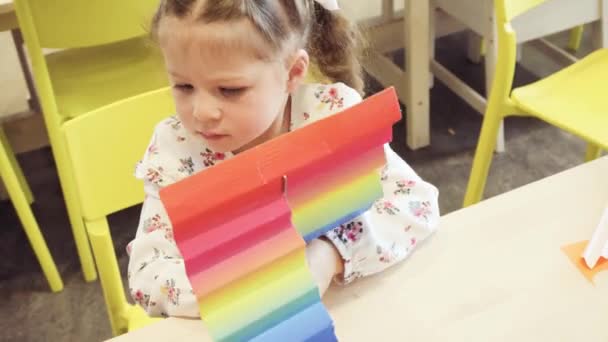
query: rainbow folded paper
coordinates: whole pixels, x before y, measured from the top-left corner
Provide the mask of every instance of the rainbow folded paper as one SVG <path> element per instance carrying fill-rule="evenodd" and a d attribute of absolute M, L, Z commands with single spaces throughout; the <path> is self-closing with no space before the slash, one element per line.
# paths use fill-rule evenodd
<path fill-rule="evenodd" d="M 383 145 L 391 140 L 392 125 L 401 117 L 395 91 L 391 88 L 339 113 L 272 140 L 162 190 L 161 198 L 172 222 L 176 242 L 184 259 L 187 273 L 199 303 L 201 316 L 214 339 L 221 341 L 307 341 L 335 341 L 333 322 L 321 302 L 318 291 L 306 264 L 305 243 L 367 210 L 382 194 L 379 169 L 385 163 Z"/>

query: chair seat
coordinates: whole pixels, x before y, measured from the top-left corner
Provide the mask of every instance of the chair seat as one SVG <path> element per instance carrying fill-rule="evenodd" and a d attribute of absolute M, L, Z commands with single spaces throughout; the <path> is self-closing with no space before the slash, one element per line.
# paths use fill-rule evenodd
<path fill-rule="evenodd" d="M 529 85 L 515 89 L 512 94 L 513 101 L 528 113 L 597 145 L 604 149 L 608 149 L 608 94 L 606 90 L 606 83 L 608 79 L 608 49 L 601 49 L 593 53 L 576 63 L 544 79 Z"/>
<path fill-rule="evenodd" d="M 140 306 L 136 305 L 130 305 L 127 313 L 128 317 L 128 331 L 130 332 L 142 328 L 146 326 L 164 319 L 165 318 L 153 318 L 148 315 Z"/>
<path fill-rule="evenodd" d="M 96 47 L 65 50 L 52 53 L 47 56 L 47 63 L 56 98 L 59 114 L 66 120 L 119 100 L 164 87 L 169 84 L 160 50 L 156 47 L 145 37 L 141 37 L 116 43 Z"/>

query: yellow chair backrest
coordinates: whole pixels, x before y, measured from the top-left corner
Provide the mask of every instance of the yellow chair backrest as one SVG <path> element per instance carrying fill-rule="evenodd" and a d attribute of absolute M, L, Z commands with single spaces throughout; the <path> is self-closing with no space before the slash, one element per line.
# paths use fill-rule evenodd
<path fill-rule="evenodd" d="M 176 113 L 170 87 L 146 93 L 111 104 L 66 122 L 63 127 L 79 193 L 79 197 L 84 217 L 89 220 L 95 220 L 143 201 L 143 184 L 133 177 L 136 163 L 142 158 L 155 126 L 163 119 Z"/>
<path fill-rule="evenodd" d="M 509 103 L 509 95 L 512 89 L 516 63 L 517 42 L 516 35 L 511 25 L 511 20 L 516 17 L 540 5 L 549 0 L 495 0 L 495 11 L 497 24 L 498 50 L 495 73 L 489 97 L 489 102 L 494 101 L 499 101 L 503 103 Z"/>
<path fill-rule="evenodd" d="M 496 0 L 495 3 L 499 16 L 502 14 L 504 19 L 508 22 L 514 18 L 539 5 L 549 0 Z"/>
<path fill-rule="evenodd" d="M 134 177 L 135 165 L 142 157 L 156 125 L 162 120 L 176 112 L 170 86 L 118 101 L 68 121 L 61 127 L 67 144 L 68 155 L 76 184 L 79 203 L 94 254 L 112 330 L 115 335 L 122 333 L 132 327 L 151 322 L 140 307 L 130 305 L 127 301 L 106 216 L 110 214 L 142 202 L 144 198 L 143 184 Z"/>
<path fill-rule="evenodd" d="M 25 26 L 34 28 L 38 43 L 42 48 L 73 48 L 100 45 L 132 38 L 146 34 L 146 28 L 159 2 L 158 0 L 67 0 L 15 0 L 15 5 L 20 17 L 20 22 L 29 22 L 33 24 Z"/>
<path fill-rule="evenodd" d="M 88 47 L 126 40 L 132 38 L 145 35 L 147 25 L 158 5 L 158 0 L 143 0 L 129 1 L 115 0 L 93 1 L 70 0 L 14 0 L 15 9 L 31 62 L 36 86 L 51 139 L 54 144 L 54 130 L 61 125 L 63 118 L 58 115 L 57 101 L 50 77 L 44 49 L 48 48 L 67 49 Z"/>

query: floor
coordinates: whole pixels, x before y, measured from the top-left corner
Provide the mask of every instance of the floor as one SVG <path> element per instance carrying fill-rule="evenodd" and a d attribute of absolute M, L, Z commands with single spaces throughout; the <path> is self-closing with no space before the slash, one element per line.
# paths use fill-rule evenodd
<path fill-rule="evenodd" d="M 0 202 L 0 291 L 5 297 L 0 314 L 0 341 L 101 341 L 111 336 L 99 283 L 84 283 L 64 208 L 52 157 L 48 148 L 43 149 L 21 154 L 19 159 L 37 199 L 33 208 L 65 282 L 65 290 L 57 294 L 51 294 L 9 201 Z M 404 148 L 404 128 L 401 123 L 395 126 L 393 147 L 422 177 L 436 185 L 440 190 L 440 204 L 444 214 L 458 209 L 461 203 L 482 118 L 437 81 L 432 91 L 432 146 L 415 152 Z M 576 138 L 535 120 L 517 118 L 506 121 L 507 152 L 496 156 L 491 171 L 486 194 L 490 197 L 558 172 L 581 163 L 585 145 Z M 464 36 L 456 35 L 441 39 L 437 47 L 438 59 L 478 89 L 483 87 L 483 66 L 468 63 L 463 52 Z M 122 269 L 126 269 L 127 258 L 124 248 L 133 235 L 137 222 L 139 208 L 135 207 L 111 216 L 110 221 L 117 251 Z M 551 72 L 553 67 L 531 49 L 525 49 L 523 60 L 517 71 L 516 84 L 525 84 L 538 78 L 529 69 L 539 76 Z M 370 92 L 379 90 L 379 86 L 370 80 Z M 565 35 L 552 38 L 564 45 Z M 397 53 L 394 58 L 402 60 L 402 54 Z"/>

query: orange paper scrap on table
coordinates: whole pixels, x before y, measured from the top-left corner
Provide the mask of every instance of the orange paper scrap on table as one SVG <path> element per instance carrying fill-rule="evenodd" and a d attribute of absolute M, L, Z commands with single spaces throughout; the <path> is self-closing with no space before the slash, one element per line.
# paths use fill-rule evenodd
<path fill-rule="evenodd" d="M 598 225 L 589 241 L 583 241 L 562 247 L 562 249 L 588 280 L 593 283 L 594 277 L 600 272 L 608 269 L 608 205 L 607 205 L 599 221 Z"/>
<path fill-rule="evenodd" d="M 608 260 L 602 256 L 595 266 L 591 270 L 587 265 L 583 257 L 582 256 L 587 246 L 589 241 L 582 241 L 568 245 L 564 246 L 563 245 L 562 249 L 567 256 L 589 282 L 593 283 L 596 275 L 601 272 L 608 270 Z"/>

